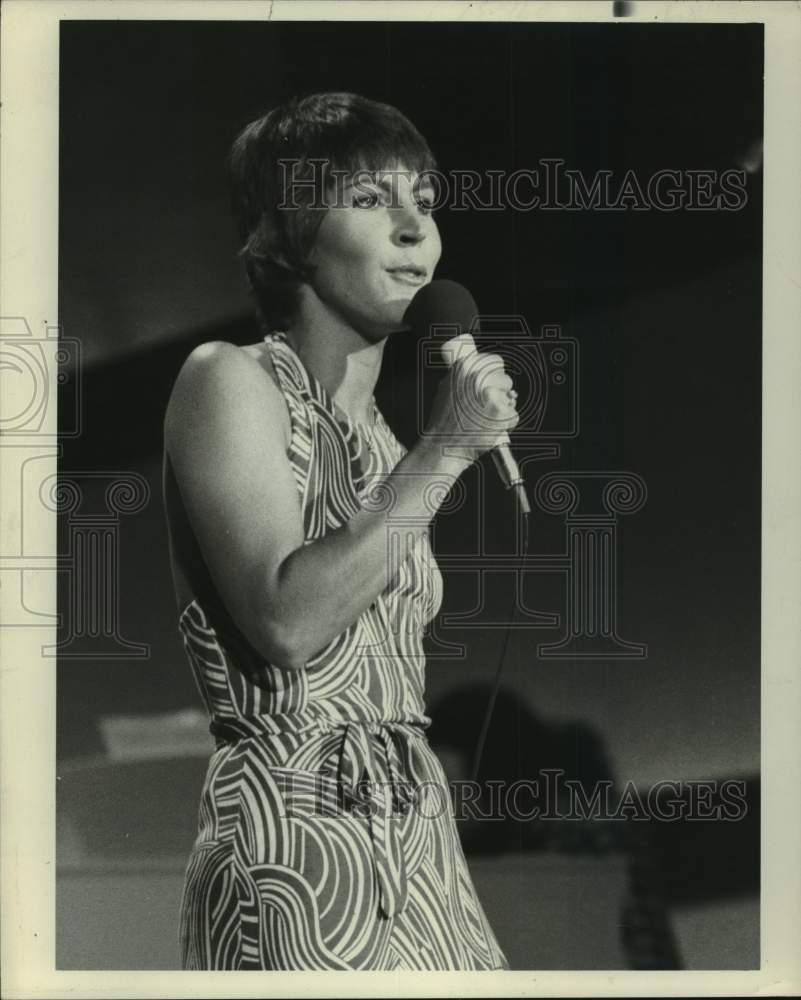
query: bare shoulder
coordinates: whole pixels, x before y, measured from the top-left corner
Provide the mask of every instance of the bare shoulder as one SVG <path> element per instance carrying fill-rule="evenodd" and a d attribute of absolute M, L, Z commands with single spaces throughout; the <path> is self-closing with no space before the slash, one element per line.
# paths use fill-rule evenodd
<path fill-rule="evenodd" d="M 247 392 L 261 390 L 269 394 L 269 383 L 275 384 L 274 379 L 264 380 L 265 369 L 250 347 L 241 347 L 225 341 L 211 341 L 199 345 L 193 349 L 184 362 L 175 383 L 175 388 L 180 391 L 201 389 L 205 390 L 237 386 Z"/>
<path fill-rule="evenodd" d="M 252 423 L 263 424 L 268 422 L 277 429 L 288 443 L 290 430 L 289 416 L 284 398 L 271 367 L 267 368 L 257 352 L 251 347 L 241 347 L 225 341 L 211 341 L 195 347 L 183 363 L 174 384 L 165 419 L 165 432 L 196 421 L 212 420 L 239 421 L 245 426 Z"/>

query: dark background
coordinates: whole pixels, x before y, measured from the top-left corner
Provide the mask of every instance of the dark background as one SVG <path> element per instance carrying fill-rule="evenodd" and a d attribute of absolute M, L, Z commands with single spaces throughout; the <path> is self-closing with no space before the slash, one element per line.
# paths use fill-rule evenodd
<path fill-rule="evenodd" d="M 226 193 L 225 156 L 242 126 L 290 94 L 350 89 L 399 106 L 427 137 L 443 170 L 536 168 L 544 157 L 558 157 L 589 179 L 601 168 L 646 179 L 658 169 L 738 169 L 762 133 L 762 28 L 758 25 L 587 24 L 62 22 L 59 324 L 83 345 L 81 434 L 63 442 L 62 470 L 135 470 L 149 479 L 153 496 L 143 511 L 122 520 L 120 558 L 121 633 L 151 647 L 147 660 L 61 660 L 58 679 L 58 750 L 61 766 L 106 759 L 99 721 L 105 715 L 162 713 L 200 706 L 177 634 L 160 498 L 161 422 L 173 378 L 192 345 L 210 338 L 252 343 L 261 336 L 239 267 Z M 641 660 L 549 660 L 536 657 L 536 644 L 560 638 L 559 628 L 517 631 L 510 642 L 498 714 L 489 734 L 486 766 L 501 777 L 559 766 L 582 778 L 609 776 L 645 789 L 658 780 L 743 778 L 749 785 L 749 815 L 739 824 L 651 828 L 648 850 L 661 901 L 674 916 L 673 943 L 657 961 L 691 964 L 676 921 L 689 904 L 751 901 L 724 919 L 754 941 L 758 884 L 761 310 L 761 173 L 747 177 L 747 204 L 739 211 L 438 212 L 444 250 L 437 276 L 457 279 L 473 291 L 482 312 L 522 314 L 532 330 L 553 322 L 579 343 L 581 431 L 555 458 L 526 467 L 539 472 L 629 470 L 647 483 L 648 503 L 619 525 L 619 628 L 623 638 L 648 645 Z M 447 634 L 467 644 L 466 659 L 431 659 L 427 674 L 433 738 L 454 774 L 463 774 L 476 739 L 503 635 L 495 628 Z M 479 513 L 491 552 L 509 552 L 514 543 L 511 504 L 483 465 L 465 475 L 466 507 L 440 518 L 434 537 L 440 551 L 458 551 Z M 414 439 L 415 344 L 394 343 L 377 394 L 386 414 L 406 444 Z M 151 852 L 180 855 L 194 822 L 196 785 L 189 784 L 186 809 L 155 822 Z M 516 828 L 501 835 L 466 837 L 467 846 L 488 853 L 542 846 L 540 832 Z M 562 580 L 554 574 L 531 581 L 529 598 L 541 611 L 563 612 Z M 476 598 L 476 578 L 449 573 L 443 612 L 467 610 Z M 563 543 L 561 518 L 535 513 L 533 550 L 558 552 Z M 696 968 L 756 960 L 725 951 L 709 937 L 696 950 Z M 506 619 L 510 594 L 488 585 L 486 621 Z M 118 850 L 122 833 L 109 821 L 109 851 Z M 480 473 L 488 473 L 479 512 Z"/>

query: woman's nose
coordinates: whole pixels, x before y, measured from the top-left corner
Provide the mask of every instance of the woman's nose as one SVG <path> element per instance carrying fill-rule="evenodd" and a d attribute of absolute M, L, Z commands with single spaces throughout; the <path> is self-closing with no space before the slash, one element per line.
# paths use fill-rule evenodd
<path fill-rule="evenodd" d="M 422 224 L 422 218 L 416 205 L 412 208 L 401 206 L 396 209 L 397 213 L 393 230 L 393 241 L 398 245 L 407 246 L 420 244 L 426 236 Z"/>

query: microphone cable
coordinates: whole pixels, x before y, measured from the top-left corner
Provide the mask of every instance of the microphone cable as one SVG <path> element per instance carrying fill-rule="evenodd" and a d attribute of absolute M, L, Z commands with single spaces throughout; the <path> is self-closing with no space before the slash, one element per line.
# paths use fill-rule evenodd
<path fill-rule="evenodd" d="M 512 634 L 518 607 L 518 589 L 516 585 L 513 592 L 513 599 L 503 640 L 498 663 L 488 703 L 474 755 L 471 781 L 477 782 L 484 749 L 501 681 L 511 634 Z M 530 512 L 522 508 L 523 548 L 524 561 L 529 552 L 530 538 Z M 522 572 L 521 574 L 521 588 L 522 592 Z"/>

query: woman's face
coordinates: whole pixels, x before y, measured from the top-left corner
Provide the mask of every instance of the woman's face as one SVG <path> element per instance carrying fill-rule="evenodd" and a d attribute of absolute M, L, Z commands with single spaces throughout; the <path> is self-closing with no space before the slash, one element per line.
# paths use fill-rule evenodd
<path fill-rule="evenodd" d="M 440 236 L 431 212 L 433 191 L 419 181 L 416 174 L 401 168 L 370 174 L 364 172 L 341 181 L 319 228 L 310 259 L 314 271 L 309 283 L 314 293 L 327 307 L 360 333 L 370 339 L 382 338 L 402 326 L 402 317 L 411 299 L 419 288 L 431 281 L 441 254 Z"/>

